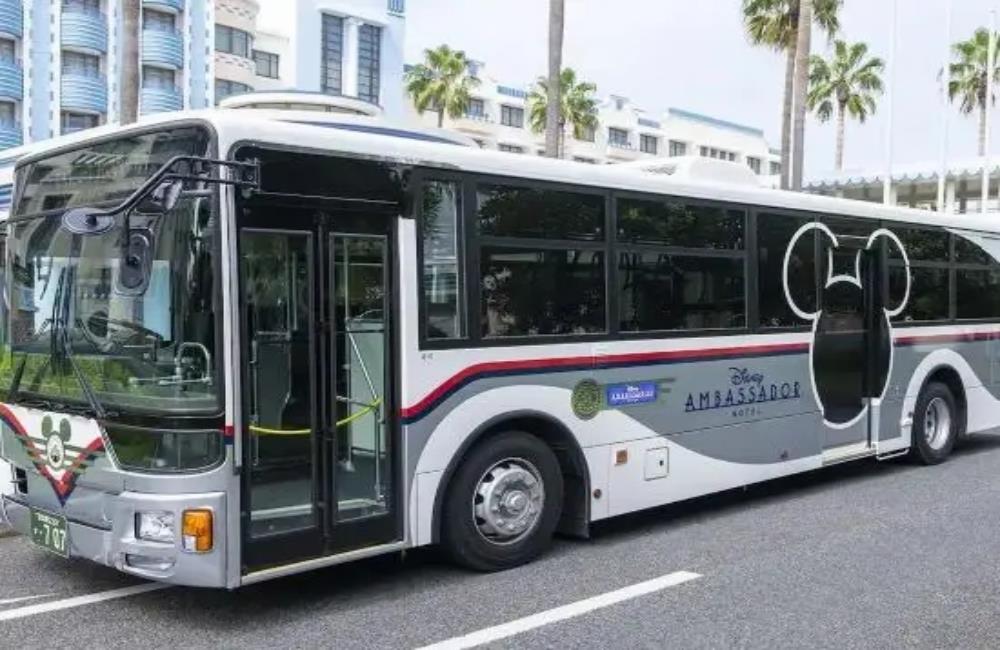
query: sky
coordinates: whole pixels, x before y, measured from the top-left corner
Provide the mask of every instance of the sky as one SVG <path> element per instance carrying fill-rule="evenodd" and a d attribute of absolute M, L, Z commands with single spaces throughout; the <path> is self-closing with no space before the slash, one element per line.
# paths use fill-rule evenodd
<path fill-rule="evenodd" d="M 742 24 L 741 0 L 566 0 L 565 65 L 575 68 L 582 78 L 597 83 L 599 95 L 623 95 L 653 114 L 670 107 L 688 109 L 763 129 L 772 147 L 779 147 L 784 57 L 749 43 Z M 892 100 L 892 163 L 940 165 L 944 107 L 938 78 L 948 43 L 970 37 L 976 27 L 989 25 L 991 8 L 1000 10 L 1000 0 L 953 0 L 951 35 L 946 34 L 946 0 L 900 0 Z M 420 61 L 423 49 L 446 43 L 485 63 L 487 73 L 508 84 L 529 83 L 546 70 L 548 1 L 544 0 L 410 0 L 407 4 L 406 61 Z M 891 46 L 892 0 L 843 0 L 839 38 L 867 42 L 871 53 L 888 61 Z M 845 135 L 845 170 L 879 171 L 885 168 L 889 98 L 882 96 L 877 112 L 865 124 L 849 123 Z M 833 169 L 835 134 L 833 122 L 822 124 L 811 118 L 806 127 L 806 179 L 828 175 Z M 947 106 L 949 160 L 972 158 L 977 154 L 977 122 L 975 116 L 962 116 L 955 106 Z M 812 52 L 828 55 L 830 47 L 825 36 L 814 32 Z M 1000 120 L 992 130 L 991 151 L 996 152 L 1000 136 Z"/>

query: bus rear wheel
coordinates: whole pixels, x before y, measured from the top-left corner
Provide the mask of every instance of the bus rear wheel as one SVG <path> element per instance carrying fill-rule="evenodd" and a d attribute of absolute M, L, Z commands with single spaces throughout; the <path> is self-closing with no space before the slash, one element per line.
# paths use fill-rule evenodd
<path fill-rule="evenodd" d="M 477 571 L 499 571 L 527 563 L 548 549 L 561 513 L 563 497 L 563 481 L 558 461 L 550 448 L 540 439 L 527 433 L 512 431 L 491 436 L 473 448 L 458 468 L 448 488 L 442 513 L 441 537 L 444 546 L 457 563 Z"/>
<path fill-rule="evenodd" d="M 918 397 L 913 416 L 910 455 L 912 459 L 926 465 L 936 464 L 945 460 L 951 452 L 956 440 L 959 429 L 959 418 L 955 397 L 947 386 L 938 382 L 932 382 L 926 385 Z"/>

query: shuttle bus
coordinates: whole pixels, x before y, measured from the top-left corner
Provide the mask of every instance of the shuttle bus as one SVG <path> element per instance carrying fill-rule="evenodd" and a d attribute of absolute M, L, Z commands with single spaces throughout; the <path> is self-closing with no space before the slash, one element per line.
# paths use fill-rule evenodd
<path fill-rule="evenodd" d="M 180 113 L 77 136 L 19 160 L 7 236 L 0 404 L 3 458 L 15 480 L 1 501 L 4 518 L 39 547 L 74 561 L 90 560 L 145 579 L 226 589 L 369 556 L 438 543 L 459 563 L 477 570 L 500 570 L 527 562 L 546 550 L 556 532 L 586 538 L 592 521 L 857 459 L 908 456 L 928 466 L 944 461 L 962 436 L 1000 425 L 1000 246 L 996 222 L 762 188 L 730 170 L 714 181 L 711 162 L 668 165 L 656 173 L 479 150 L 441 131 L 410 130 L 370 119 L 247 110 Z"/>

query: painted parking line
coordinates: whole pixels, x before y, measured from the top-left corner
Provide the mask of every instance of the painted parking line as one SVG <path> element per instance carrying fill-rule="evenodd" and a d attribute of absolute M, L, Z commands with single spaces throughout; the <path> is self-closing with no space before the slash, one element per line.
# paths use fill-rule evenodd
<path fill-rule="evenodd" d="M 111 600 L 124 598 L 172 587 L 172 585 L 160 583 L 145 583 L 137 585 L 75 597 L 17 608 L 0 612 L 0 622 L 23 618 L 45 613 L 85 606 Z"/>
<path fill-rule="evenodd" d="M 684 571 L 679 571 L 656 578 L 538 613 L 529 616 L 422 647 L 417 650 L 457 650 L 469 648 L 493 642 L 553 623 L 570 619 L 593 611 L 669 588 L 700 578 L 700 574 Z"/>
<path fill-rule="evenodd" d="M 5 599 L 0 599 L 0 606 L 6 606 L 29 601 L 42 599 L 51 597 L 54 594 L 45 594 L 43 595 L 36 595 L 13 598 Z"/>

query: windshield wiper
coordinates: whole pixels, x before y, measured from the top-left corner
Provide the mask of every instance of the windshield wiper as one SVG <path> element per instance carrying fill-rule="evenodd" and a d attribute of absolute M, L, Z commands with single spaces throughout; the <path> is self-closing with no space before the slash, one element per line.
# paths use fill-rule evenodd
<path fill-rule="evenodd" d="M 94 413 L 97 418 L 103 420 L 107 418 L 107 414 L 103 406 L 96 396 L 89 382 L 76 361 L 69 339 L 68 328 L 63 324 L 59 326 L 62 355 L 69 363 Z"/>

